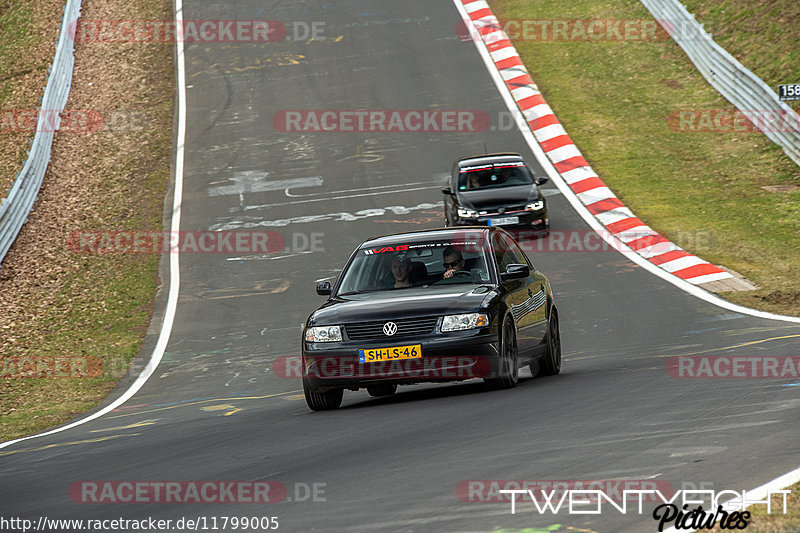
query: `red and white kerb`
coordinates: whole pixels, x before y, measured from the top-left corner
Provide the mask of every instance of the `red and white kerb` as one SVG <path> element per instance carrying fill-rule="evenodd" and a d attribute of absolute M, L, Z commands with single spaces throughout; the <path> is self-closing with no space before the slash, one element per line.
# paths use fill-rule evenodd
<path fill-rule="evenodd" d="M 639 219 L 620 201 L 591 168 L 545 101 L 528 73 L 515 48 L 502 30 L 498 21 L 485 0 L 461 0 L 490 54 L 496 67 L 524 116 L 536 139 L 560 175 L 590 212 L 613 234 L 634 251 L 660 268 L 696 285 L 733 277 L 729 273 L 687 252 L 656 232 Z"/>

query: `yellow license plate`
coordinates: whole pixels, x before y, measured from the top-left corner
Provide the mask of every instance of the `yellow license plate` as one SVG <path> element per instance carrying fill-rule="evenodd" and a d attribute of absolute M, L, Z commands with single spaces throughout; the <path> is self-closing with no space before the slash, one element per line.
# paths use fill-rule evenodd
<path fill-rule="evenodd" d="M 421 345 L 416 345 L 398 346 L 394 347 L 365 349 L 358 350 L 359 358 L 359 362 L 364 363 L 420 358 L 422 357 Z"/>

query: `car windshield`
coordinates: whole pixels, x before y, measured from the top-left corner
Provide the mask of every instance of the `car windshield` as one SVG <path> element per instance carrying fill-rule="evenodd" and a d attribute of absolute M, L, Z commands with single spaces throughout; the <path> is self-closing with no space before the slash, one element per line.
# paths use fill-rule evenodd
<path fill-rule="evenodd" d="M 336 294 L 342 296 L 364 292 L 400 290 L 413 287 L 427 287 L 451 284 L 483 284 L 491 281 L 488 260 L 487 245 L 479 239 L 470 239 L 467 231 L 463 232 L 464 236 L 447 240 L 406 244 L 401 241 L 393 245 L 360 249 L 343 274 L 341 283 Z"/>
<path fill-rule="evenodd" d="M 534 184 L 534 179 L 527 167 L 521 162 L 506 162 L 493 164 L 470 166 L 462 168 L 458 177 L 458 190 L 466 192 L 494 188 L 498 188 Z"/>

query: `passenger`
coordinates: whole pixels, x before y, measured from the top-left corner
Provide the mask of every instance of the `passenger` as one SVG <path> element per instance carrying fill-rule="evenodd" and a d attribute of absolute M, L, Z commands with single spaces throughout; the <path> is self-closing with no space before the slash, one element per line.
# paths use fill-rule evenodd
<path fill-rule="evenodd" d="M 391 268 L 394 279 L 394 283 L 393 287 L 396 288 L 411 287 L 412 285 L 409 278 L 412 267 L 410 258 L 402 258 L 397 256 L 393 259 Z"/>

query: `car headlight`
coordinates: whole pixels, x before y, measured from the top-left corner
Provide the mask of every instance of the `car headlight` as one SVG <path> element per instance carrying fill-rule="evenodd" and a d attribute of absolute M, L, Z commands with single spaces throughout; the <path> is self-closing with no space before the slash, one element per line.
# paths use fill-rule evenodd
<path fill-rule="evenodd" d="M 471 313 L 467 314 L 451 315 L 444 316 L 441 328 L 442 332 L 457 331 L 471 329 L 487 326 L 489 325 L 489 318 L 487 314 L 481 313 Z"/>
<path fill-rule="evenodd" d="M 457 211 L 459 217 L 464 218 L 477 218 L 481 215 L 475 210 L 469 208 L 459 207 Z"/>
<path fill-rule="evenodd" d="M 527 204 L 526 206 L 526 210 L 530 210 L 535 211 L 541 210 L 544 206 L 544 201 L 540 200 L 535 202 Z"/>
<path fill-rule="evenodd" d="M 309 342 L 331 342 L 342 341 L 341 329 L 340 326 L 324 326 L 322 327 L 310 327 L 305 330 L 305 340 Z"/>

